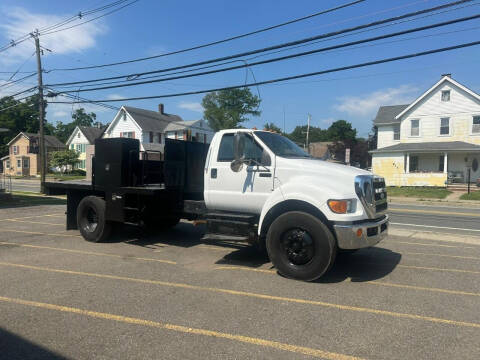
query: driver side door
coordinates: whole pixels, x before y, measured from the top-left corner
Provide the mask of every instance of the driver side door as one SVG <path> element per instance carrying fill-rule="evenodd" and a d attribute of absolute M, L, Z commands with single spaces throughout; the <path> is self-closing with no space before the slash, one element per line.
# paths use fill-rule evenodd
<path fill-rule="evenodd" d="M 246 134 L 244 155 L 245 161 L 240 171 L 234 172 L 231 168 L 231 163 L 234 159 L 234 133 L 227 133 L 222 136 L 217 153 L 211 161 L 210 171 L 208 175 L 207 202 L 207 206 L 212 209 L 249 213 L 260 214 L 264 203 L 273 190 L 273 173 L 274 165 L 268 149 L 264 149 L 254 138 L 251 134 Z"/>

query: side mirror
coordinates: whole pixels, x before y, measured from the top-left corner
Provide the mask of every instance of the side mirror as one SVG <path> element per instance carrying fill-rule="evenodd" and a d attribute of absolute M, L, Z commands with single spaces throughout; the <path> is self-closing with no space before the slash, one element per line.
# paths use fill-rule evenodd
<path fill-rule="evenodd" d="M 231 163 L 231 167 L 232 171 L 237 172 L 238 172 L 242 169 L 244 161 L 245 153 L 244 155 L 245 145 L 245 134 L 240 132 L 237 132 L 234 136 L 234 143 L 233 141 L 234 149 L 234 159 Z"/>

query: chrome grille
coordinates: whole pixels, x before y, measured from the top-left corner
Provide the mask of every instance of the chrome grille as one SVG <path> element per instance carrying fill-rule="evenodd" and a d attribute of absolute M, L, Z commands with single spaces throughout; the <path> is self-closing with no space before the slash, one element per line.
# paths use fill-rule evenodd
<path fill-rule="evenodd" d="M 367 175 L 360 175 L 355 178 L 355 190 L 365 210 L 370 218 L 375 218 L 385 213 L 388 206 L 386 188 L 384 179 L 382 177 Z"/>

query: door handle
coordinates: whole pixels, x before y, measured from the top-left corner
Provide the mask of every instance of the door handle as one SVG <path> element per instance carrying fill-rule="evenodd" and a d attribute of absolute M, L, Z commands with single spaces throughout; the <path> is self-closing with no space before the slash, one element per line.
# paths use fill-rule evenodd
<path fill-rule="evenodd" d="M 211 171 L 211 178 L 217 178 L 217 170 L 216 168 L 212 168 Z"/>
<path fill-rule="evenodd" d="M 269 172 L 261 172 L 259 175 L 259 177 L 271 177 L 271 173 Z"/>

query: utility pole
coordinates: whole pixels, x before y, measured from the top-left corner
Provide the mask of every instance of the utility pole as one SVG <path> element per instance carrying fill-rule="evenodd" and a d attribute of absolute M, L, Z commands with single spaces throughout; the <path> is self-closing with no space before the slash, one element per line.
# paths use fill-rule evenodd
<path fill-rule="evenodd" d="M 306 143 L 307 153 L 310 153 L 309 144 L 309 131 L 311 118 L 311 114 L 307 114 L 307 126 L 306 139 Z"/>
<path fill-rule="evenodd" d="M 41 186 L 41 193 L 45 193 L 45 187 L 46 165 L 46 158 L 44 136 L 44 125 L 45 111 L 44 107 L 43 84 L 42 72 L 41 57 L 41 52 L 39 40 L 39 34 L 38 29 L 32 34 L 35 40 L 36 51 L 37 65 L 38 85 L 39 107 L 39 156 L 40 164 Z"/>

